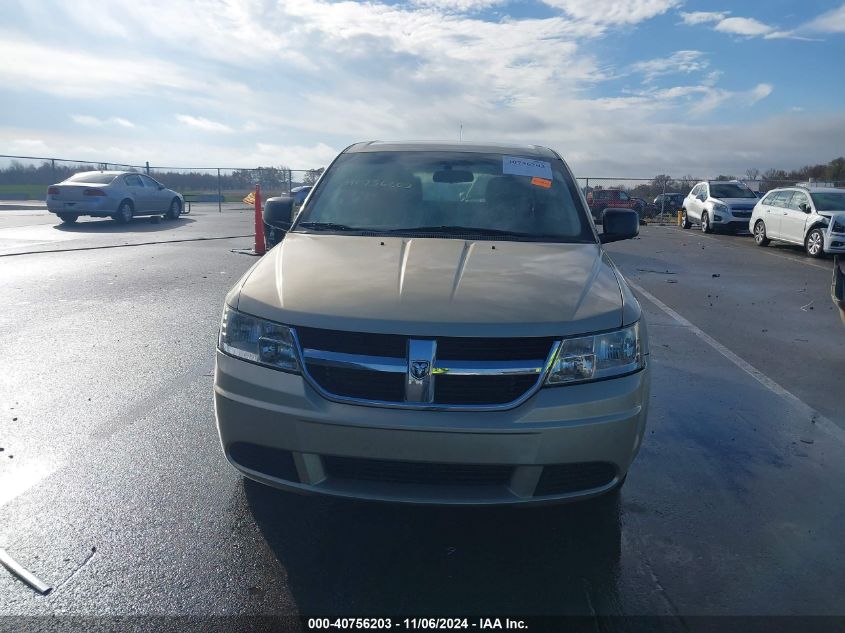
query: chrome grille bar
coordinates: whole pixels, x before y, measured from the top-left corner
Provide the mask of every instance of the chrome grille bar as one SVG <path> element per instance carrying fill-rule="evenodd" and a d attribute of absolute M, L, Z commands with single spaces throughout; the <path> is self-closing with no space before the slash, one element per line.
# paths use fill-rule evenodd
<path fill-rule="evenodd" d="M 407 360 L 402 358 L 371 356 L 334 352 L 325 350 L 303 349 L 303 356 L 306 364 L 310 364 L 349 369 L 353 369 L 382 372 L 390 372 L 403 374 L 407 372 Z"/>

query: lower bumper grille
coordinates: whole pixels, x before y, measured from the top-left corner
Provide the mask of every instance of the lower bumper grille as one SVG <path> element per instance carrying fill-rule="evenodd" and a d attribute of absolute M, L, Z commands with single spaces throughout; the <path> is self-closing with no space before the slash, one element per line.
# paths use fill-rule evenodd
<path fill-rule="evenodd" d="M 537 382 L 538 377 L 534 375 L 520 376 L 447 376 L 438 377 L 435 387 L 435 402 L 445 404 L 469 405 L 502 404 L 517 400 Z"/>
<path fill-rule="evenodd" d="M 323 465 L 327 475 L 334 478 L 407 484 L 436 485 L 496 486 L 508 484 L 513 471 L 512 466 L 496 465 L 475 465 L 415 462 L 324 456 Z"/>
<path fill-rule="evenodd" d="M 583 463 L 562 464 L 545 466 L 535 490 L 534 496 L 542 496 L 563 494 L 577 492 L 601 487 L 610 483 L 616 475 L 616 469 L 614 465 L 606 462 L 587 462 Z"/>
<path fill-rule="evenodd" d="M 234 442 L 229 447 L 229 454 L 232 460 L 244 467 L 257 472 L 288 481 L 299 482 L 299 478 L 291 451 L 242 442 Z"/>

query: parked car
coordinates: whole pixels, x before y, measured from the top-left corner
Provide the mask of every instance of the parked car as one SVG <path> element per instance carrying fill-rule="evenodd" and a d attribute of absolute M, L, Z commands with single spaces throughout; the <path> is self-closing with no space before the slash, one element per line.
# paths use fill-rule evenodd
<path fill-rule="evenodd" d="M 594 220 L 601 223 L 603 214 L 606 208 L 629 209 L 633 210 L 641 217 L 644 210 L 644 205 L 637 200 L 632 198 L 624 191 L 613 189 L 594 189 L 586 194 L 587 203 Z"/>
<path fill-rule="evenodd" d="M 845 253 L 845 189 L 823 188 L 812 188 L 797 186 L 772 189 L 755 207 L 748 226 L 759 246 L 767 246 L 772 239 L 803 246 L 810 257 L 823 257 L 825 253 Z"/>
<path fill-rule="evenodd" d="M 163 215 L 170 219 L 178 219 L 184 207 L 184 200 L 181 194 L 172 190 L 145 174 L 121 171 L 94 171 L 78 173 L 62 182 L 49 186 L 46 198 L 48 211 L 57 215 L 63 223 L 71 224 L 76 222 L 80 216 L 109 217 L 120 223 L 129 223 L 134 216 L 153 215 Z"/>
<path fill-rule="evenodd" d="M 690 228 L 693 223 L 697 223 L 706 234 L 717 230 L 737 231 L 746 229 L 757 199 L 755 193 L 742 182 L 735 181 L 709 181 L 697 183 L 683 201 L 681 226 L 685 229 Z"/>
<path fill-rule="evenodd" d="M 657 213 L 676 214 L 683 206 L 684 199 L 685 197 L 683 193 L 670 193 L 660 194 L 654 199 L 653 204 Z"/>
<path fill-rule="evenodd" d="M 291 189 L 290 193 L 294 198 L 295 204 L 300 207 L 304 202 L 313 187 L 310 185 L 303 185 Z"/>
<path fill-rule="evenodd" d="M 618 491 L 643 439 L 650 396 L 649 345 L 642 309 L 601 244 L 634 237 L 639 231 L 636 214 L 629 210 L 606 210 L 602 234 L 596 231 L 572 173 L 557 152 L 541 147 L 459 143 L 371 143 L 353 144 L 332 162 L 291 227 L 286 224 L 294 201 L 289 197 L 275 209 L 287 234 L 231 290 L 225 300 L 217 349 L 214 391 L 217 425 L 226 459 L 246 477 L 283 489 L 357 498 L 422 503 L 473 504 L 521 504 L 584 499 Z"/>

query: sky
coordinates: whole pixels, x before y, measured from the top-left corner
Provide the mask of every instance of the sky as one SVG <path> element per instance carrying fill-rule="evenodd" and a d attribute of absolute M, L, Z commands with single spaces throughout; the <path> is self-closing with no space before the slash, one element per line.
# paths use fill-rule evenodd
<path fill-rule="evenodd" d="M 558 150 L 579 177 L 711 176 L 824 163 L 845 153 L 845 86 L 841 73 L 845 50 L 845 4 L 840 0 L 526 0 L 377 0 L 361 1 L 293 0 L 2 0 L 0 7 L 0 154 L 61 157 L 94 161 L 173 166 L 244 167 L 282 165 L 299 170 L 327 165 L 342 148 L 361 140 L 438 139 L 539 144 Z"/>

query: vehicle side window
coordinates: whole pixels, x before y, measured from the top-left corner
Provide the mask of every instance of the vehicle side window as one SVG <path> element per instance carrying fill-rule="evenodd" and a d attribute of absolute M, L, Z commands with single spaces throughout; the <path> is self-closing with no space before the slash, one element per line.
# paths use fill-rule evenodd
<path fill-rule="evenodd" d="M 805 204 L 809 205 L 809 199 L 806 193 L 800 192 L 794 192 L 792 197 L 789 203 L 789 208 L 796 210 L 800 210 L 800 205 Z"/>
<path fill-rule="evenodd" d="M 140 177 L 143 182 L 144 186 L 149 188 L 158 189 L 159 183 L 153 179 L 147 176 L 142 175 Z"/>
<path fill-rule="evenodd" d="M 784 208 L 789 208 L 789 203 L 792 197 L 793 192 L 789 191 L 784 191 L 778 193 L 774 201 L 773 206 Z"/>
<path fill-rule="evenodd" d="M 127 186 L 134 187 L 142 187 L 143 185 L 140 177 L 136 175 L 129 175 L 124 177 L 124 181 Z"/>
<path fill-rule="evenodd" d="M 701 185 L 701 189 L 698 194 L 706 199 L 709 197 L 709 190 L 708 185 L 704 184 Z"/>
<path fill-rule="evenodd" d="M 630 198 L 627 193 L 621 191 L 619 192 L 618 193 L 618 199 L 621 200 L 630 200 Z"/>
<path fill-rule="evenodd" d="M 689 195 L 696 198 L 700 189 L 700 185 L 696 185 L 691 191 Z"/>
<path fill-rule="evenodd" d="M 769 192 L 769 193 L 765 195 L 761 201 L 762 203 L 763 204 L 771 206 L 773 205 L 773 201 L 775 197 L 778 194 L 771 192 Z"/>

